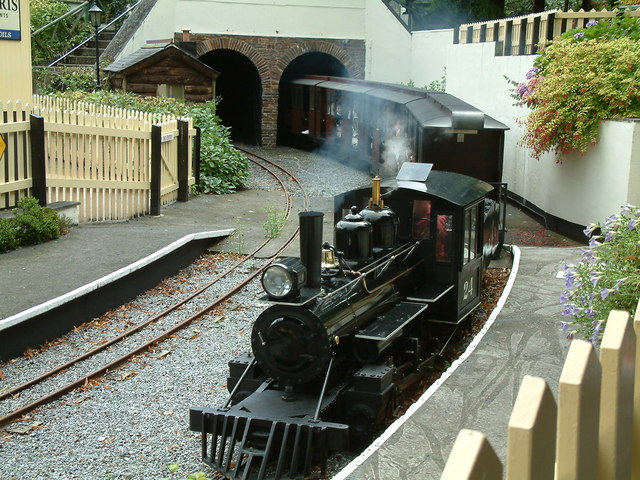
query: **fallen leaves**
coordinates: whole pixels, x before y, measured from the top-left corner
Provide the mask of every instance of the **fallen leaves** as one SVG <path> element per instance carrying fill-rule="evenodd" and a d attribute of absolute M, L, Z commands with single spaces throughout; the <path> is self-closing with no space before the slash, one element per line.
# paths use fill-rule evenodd
<path fill-rule="evenodd" d="M 29 424 L 19 425 L 15 425 L 8 427 L 5 429 L 8 433 L 12 433 L 16 434 L 23 435 L 30 433 L 31 431 L 41 429 L 43 422 L 34 422 Z"/>
<path fill-rule="evenodd" d="M 132 370 L 125 373 L 118 378 L 119 381 L 122 381 L 130 379 L 136 376 L 137 374 L 138 373 Z"/>

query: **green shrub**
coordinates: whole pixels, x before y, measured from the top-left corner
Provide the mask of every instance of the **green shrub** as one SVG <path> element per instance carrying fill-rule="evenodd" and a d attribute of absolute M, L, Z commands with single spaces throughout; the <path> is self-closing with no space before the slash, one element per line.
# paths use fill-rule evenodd
<path fill-rule="evenodd" d="M 548 46 L 535 60 L 534 67 L 527 74 L 526 82 L 517 85 L 515 95 L 519 103 L 532 109 L 525 123 L 526 130 L 522 144 L 532 149 L 536 159 L 544 152 L 554 151 L 561 155 L 575 151 L 584 152 L 593 144 L 597 142 L 599 122 L 606 119 L 640 116 L 640 29 L 640 25 L 635 18 L 625 16 L 609 21 L 589 22 L 586 28 L 569 31 Z"/>
<path fill-rule="evenodd" d="M 15 212 L 14 219 L 21 245 L 31 245 L 40 243 L 60 237 L 60 224 L 57 213 L 49 208 L 43 207 L 39 205 L 38 200 L 32 197 L 24 197 L 18 203 L 18 207 Z"/>
<path fill-rule="evenodd" d="M 0 254 L 5 252 L 16 248 L 19 246 L 19 242 L 17 228 L 15 222 L 13 218 L 0 218 Z"/>
<path fill-rule="evenodd" d="M 137 110 L 159 115 L 166 114 L 182 117 L 192 117 L 195 125 L 201 127 L 201 149 L 200 190 L 205 193 L 227 194 L 242 188 L 248 179 L 249 173 L 249 162 L 245 155 L 234 148 L 230 140 L 229 129 L 221 124 L 219 118 L 216 114 L 216 102 L 196 103 L 164 97 L 143 97 L 130 93 L 101 90 L 92 93 L 80 92 L 70 92 L 59 95 L 75 100 Z"/>
<path fill-rule="evenodd" d="M 589 225 L 584 233 L 590 238 L 589 247 L 582 251 L 582 258 L 578 264 L 564 264 L 566 290 L 561 297 L 564 307 L 563 314 L 573 319 L 561 324 L 563 330 L 571 337 L 575 335 L 590 339 L 595 344 L 599 343 L 610 310 L 614 309 L 627 311 L 634 315 L 640 294 L 640 208 L 628 205 L 621 208 L 621 213 L 612 215 L 601 223 Z"/>
<path fill-rule="evenodd" d="M 22 246 L 38 244 L 58 238 L 68 226 L 67 221 L 50 208 L 40 206 L 37 199 L 30 197 L 23 197 L 18 203 L 18 208 L 14 209 L 12 217 L 0 219 L 0 254 Z"/>
<path fill-rule="evenodd" d="M 72 68 L 64 67 L 49 67 L 45 68 L 34 68 L 33 73 L 33 81 L 34 93 L 46 95 L 61 92 L 82 90 L 83 91 L 91 91 L 95 89 L 96 85 L 96 73 L 94 68 L 89 68 L 76 67 Z"/>

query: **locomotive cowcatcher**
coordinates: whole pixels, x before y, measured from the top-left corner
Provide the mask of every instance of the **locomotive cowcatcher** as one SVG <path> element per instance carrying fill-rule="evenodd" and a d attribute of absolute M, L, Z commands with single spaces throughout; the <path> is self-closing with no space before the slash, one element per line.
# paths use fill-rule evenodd
<path fill-rule="evenodd" d="M 278 259 L 263 272 L 262 283 L 271 305 L 258 316 L 252 328 L 251 352 L 229 361 L 229 402 L 222 408 L 196 407 L 190 408 L 190 430 L 202 432 L 202 459 L 229 479 L 298 478 L 325 475 L 328 454 L 362 444 L 391 418 L 403 390 L 420 379 L 437 354 L 443 338 L 480 303 L 482 273 L 500 249 L 499 218 L 501 207 L 490 184 L 461 174 L 431 170 L 430 164 L 404 163 L 395 181 L 384 185 L 376 176 L 372 186 L 337 195 L 334 200 L 335 227 L 333 244 L 322 242 L 322 212 L 300 212 L 300 258 Z"/>

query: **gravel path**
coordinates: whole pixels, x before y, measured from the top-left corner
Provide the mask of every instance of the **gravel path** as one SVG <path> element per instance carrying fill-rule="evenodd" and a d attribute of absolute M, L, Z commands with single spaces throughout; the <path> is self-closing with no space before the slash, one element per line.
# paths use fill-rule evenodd
<path fill-rule="evenodd" d="M 266 307 L 256 299 L 263 293 L 256 281 L 220 309 L 100 380 L 68 394 L 52 404 L 37 410 L 0 432 L 0 480 L 53 479 L 158 479 L 168 476 L 167 465 L 174 462 L 179 463 L 181 477 L 200 470 L 213 474 L 200 460 L 199 434 L 188 431 L 188 407 L 199 405 L 222 405 L 227 399 L 226 380 L 228 359 L 249 348 L 251 322 Z M 206 256 L 194 264 L 131 303 L 69 334 L 44 352 L 15 359 L 0 366 L 0 391 L 18 384 L 61 363 L 68 358 L 122 332 L 125 328 L 142 320 L 222 272 L 231 259 Z M 364 185 L 369 181 L 368 173 L 355 171 L 347 165 L 293 149 L 257 149 L 258 153 L 277 161 L 297 175 L 309 190 L 311 196 L 330 197 L 339 192 Z M 255 169 L 247 188 L 270 189 L 276 187 L 259 169 Z M 249 262 L 239 273 L 222 282 L 211 292 L 212 296 L 256 267 Z M 25 392 L 0 407 L 0 416 L 18 403 L 24 404 L 31 394 Z M 74 370 L 61 375 L 49 384 L 60 384 L 81 374 Z M 163 322 L 177 322 L 191 313 L 187 308 Z M 115 356 L 117 348 L 110 348 L 101 355 L 102 359 Z M 334 471 L 347 461 L 339 456 L 334 459 Z M 141 341 L 149 337 L 147 333 L 141 335 Z"/>

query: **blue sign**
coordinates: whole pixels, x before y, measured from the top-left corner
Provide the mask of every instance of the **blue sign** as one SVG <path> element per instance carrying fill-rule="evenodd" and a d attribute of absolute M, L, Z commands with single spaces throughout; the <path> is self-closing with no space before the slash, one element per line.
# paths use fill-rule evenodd
<path fill-rule="evenodd" d="M 20 0 L 0 0 L 0 40 L 21 40 L 20 11 Z"/>

